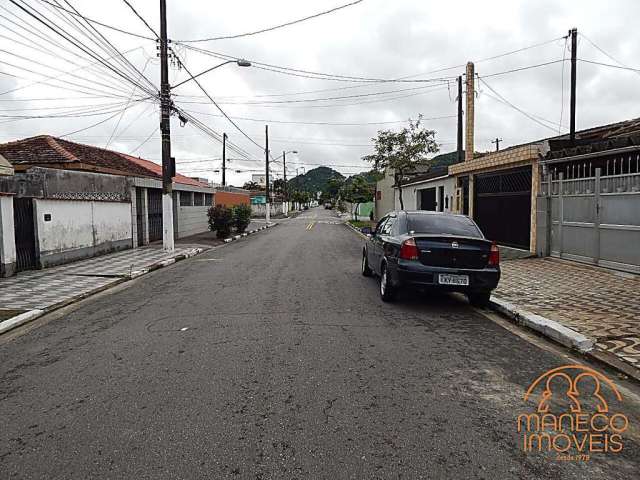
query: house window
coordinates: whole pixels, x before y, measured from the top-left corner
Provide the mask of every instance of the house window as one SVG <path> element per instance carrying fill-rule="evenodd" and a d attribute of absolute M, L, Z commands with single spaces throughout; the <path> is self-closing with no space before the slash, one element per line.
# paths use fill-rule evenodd
<path fill-rule="evenodd" d="M 203 206 L 203 198 L 204 194 L 199 192 L 195 192 L 197 193 L 194 193 L 194 206 Z"/>
<path fill-rule="evenodd" d="M 192 206 L 193 204 L 193 192 L 187 192 L 184 191 L 180 192 L 180 205 L 183 206 Z"/>
<path fill-rule="evenodd" d="M 214 195 L 206 193 L 208 194 L 205 194 L 205 205 L 207 206 L 211 206 L 213 203 L 213 196 Z"/>

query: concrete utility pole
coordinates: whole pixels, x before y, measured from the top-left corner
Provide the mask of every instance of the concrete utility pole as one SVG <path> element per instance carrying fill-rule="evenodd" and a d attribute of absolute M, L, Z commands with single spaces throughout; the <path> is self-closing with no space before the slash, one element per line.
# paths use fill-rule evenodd
<path fill-rule="evenodd" d="M 226 144 L 227 134 L 223 132 L 222 164 L 222 186 L 226 186 Z"/>
<path fill-rule="evenodd" d="M 570 108 L 570 140 L 575 142 L 576 105 L 576 80 L 577 70 L 576 72 L 577 64 L 577 29 L 574 28 L 569 31 L 571 38 L 571 85 Z"/>
<path fill-rule="evenodd" d="M 458 86 L 458 100 L 457 123 L 457 156 L 458 162 L 462 162 L 464 160 L 463 155 L 464 155 L 463 138 L 463 110 L 462 106 L 463 98 L 462 76 L 458 76 L 457 80 Z"/>
<path fill-rule="evenodd" d="M 283 198 L 284 214 L 288 214 L 288 205 L 287 188 L 286 167 L 286 151 L 283 151 L 283 182 L 284 180 L 283 187 Z"/>
<path fill-rule="evenodd" d="M 474 65 L 472 62 L 468 62 L 466 68 L 466 125 L 465 132 L 466 136 L 465 155 L 465 161 L 469 161 L 473 160 L 474 152 L 474 112 L 475 76 Z"/>
<path fill-rule="evenodd" d="M 266 173 L 265 177 L 266 183 L 266 219 L 267 225 L 270 221 L 270 197 L 269 174 L 269 153 L 268 130 L 268 125 L 265 125 L 265 155 Z"/>
<path fill-rule="evenodd" d="M 170 252 L 174 251 L 173 203 L 172 190 L 172 181 L 173 171 L 171 157 L 170 122 L 171 105 L 170 90 L 168 75 L 168 49 L 167 32 L 166 9 L 166 0 L 160 0 L 160 55 L 161 77 L 161 89 L 160 93 L 161 101 L 161 121 L 160 128 L 161 132 L 162 158 L 162 184 L 163 188 L 162 201 L 163 213 L 162 217 L 163 231 L 163 249 Z"/>
<path fill-rule="evenodd" d="M 494 143 L 496 146 L 496 151 L 499 151 L 499 145 L 502 140 L 501 138 L 497 138 L 490 143 Z"/>

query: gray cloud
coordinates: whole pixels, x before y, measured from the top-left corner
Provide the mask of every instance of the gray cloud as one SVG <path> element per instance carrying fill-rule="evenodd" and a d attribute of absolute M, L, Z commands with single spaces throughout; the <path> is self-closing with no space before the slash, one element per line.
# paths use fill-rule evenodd
<path fill-rule="evenodd" d="M 259 61 L 309 70 L 359 76 L 389 78 L 423 74 L 415 78 L 460 75 L 464 68 L 429 74 L 433 70 L 476 60 L 563 36 L 573 25 L 622 63 L 634 67 L 639 34 L 633 21 L 640 15 L 640 4 L 632 0 L 617 2 L 614 14 L 608 5 L 594 1 L 522 1 L 486 2 L 458 1 L 440 2 L 367 0 L 361 4 L 326 17 L 258 36 L 197 44 L 215 51 Z M 371 102 L 375 97 L 332 102 L 344 104 L 327 108 L 297 104 L 264 106 L 228 104 L 223 107 L 230 116 L 287 121 L 322 122 L 369 122 L 403 120 L 423 113 L 426 117 L 456 114 L 454 83 L 450 87 L 387 101 Z M 175 40 L 241 32 L 281 22 L 334 6 L 339 2 L 252 1 L 240 0 L 221 6 L 195 0 L 169 1 L 169 35 Z M 299 156 L 289 155 L 290 166 L 328 164 L 347 174 L 366 169 L 360 157 L 371 151 L 371 147 L 321 144 L 368 144 L 378 129 L 401 125 L 372 126 L 297 125 L 271 122 L 270 126 L 271 148 L 275 157 L 283 150 L 299 150 Z M 632 72 L 579 63 L 578 128 L 583 128 L 638 116 L 638 76 Z M 221 102 L 258 100 L 252 96 L 352 87 L 357 84 L 301 78 L 257 69 L 226 66 L 203 77 L 203 86 Z M 522 110 L 558 123 L 562 104 L 562 65 L 558 64 L 485 79 L 489 85 Z M 484 84 L 476 84 L 476 150 L 492 150 L 491 139 L 500 136 L 505 146 L 554 135 L 551 131 L 491 97 L 492 93 Z M 222 147 L 189 125 L 181 128 L 176 119 L 172 124 L 174 153 L 185 172 L 220 180 L 212 171 L 220 162 L 183 163 L 220 156 Z M 109 148 L 130 152 L 158 126 L 157 106 L 139 105 L 124 114 Z M 0 96 L 0 105 L 5 109 L 92 104 L 90 100 L 75 100 L 80 94 L 38 85 Z M 61 134 L 85 127 L 106 117 L 85 117 L 66 119 L 36 119 L 0 123 L 1 142 L 42 133 Z M 563 58 L 563 39 L 541 47 L 475 65 L 479 76 Z M 127 30 L 149 33 L 122 2 L 101 3 L 76 0 L 73 4 L 86 15 Z M 101 30 L 122 52 L 142 45 L 143 49 L 127 55 L 139 69 L 149 62 L 145 74 L 158 85 L 158 65 L 153 42 Z M 195 114 L 217 132 L 228 132 L 230 139 L 255 156 L 256 162 L 231 162 L 233 168 L 262 169 L 263 154 L 221 117 Z M 36 69 L 54 75 L 45 65 L 72 70 L 73 66 L 15 43 L 6 27 L 17 28 L 0 18 L 2 48 L 42 62 Z M 406 84 L 382 84 L 284 97 L 269 97 L 262 100 L 314 98 L 393 90 L 412 87 Z M 118 117 L 70 138 L 103 147 L 114 130 Z M 436 130 L 444 152 L 454 149 L 456 118 L 428 121 L 427 126 Z M 193 73 L 215 65 L 216 59 L 175 47 Z M 132 2 L 153 27 L 158 24 L 157 1 L 139 0 Z M 614 63 L 582 38 L 579 45 L 579 57 L 609 63 Z M 136 154 L 158 161 L 161 153 L 157 132 Z M 259 143 L 263 142 L 264 123 L 238 120 L 239 125 Z M 568 124 L 569 68 L 565 64 L 563 124 Z M 0 92 L 29 83 L 0 74 Z M 205 104 L 183 104 L 187 110 L 218 114 L 213 106 Z M 0 64 L 1 71 L 34 79 L 39 77 Z M 195 85 L 184 85 L 177 94 L 202 96 Z M 17 99 L 66 97 L 70 100 L 21 102 Z M 232 174 L 231 181 L 241 185 L 251 174 Z M 171 70 L 173 83 L 187 77 L 183 71 Z M 38 1 L 31 4 L 53 16 Z M 6 9 L 18 13 L 12 5 Z"/>

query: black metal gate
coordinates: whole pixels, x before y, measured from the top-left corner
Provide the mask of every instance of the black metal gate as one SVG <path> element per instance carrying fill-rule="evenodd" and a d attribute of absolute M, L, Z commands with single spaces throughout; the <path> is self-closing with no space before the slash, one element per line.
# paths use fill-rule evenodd
<path fill-rule="evenodd" d="M 147 189 L 148 197 L 148 214 L 149 236 L 149 242 L 160 240 L 162 240 L 163 235 L 162 216 L 162 191 L 159 189 Z"/>
<path fill-rule="evenodd" d="M 144 202 L 143 196 L 145 191 L 140 187 L 136 187 L 136 213 L 137 235 L 137 245 L 140 246 L 144 245 L 144 230 L 145 226 L 143 206 Z"/>
<path fill-rule="evenodd" d="M 503 245 L 526 249 L 528 250 L 530 245 L 531 205 L 531 193 L 532 177 L 531 166 L 519 168 L 477 175 L 474 184 L 474 219 L 478 224 L 487 238 Z"/>
<path fill-rule="evenodd" d="M 14 214 L 15 243 L 16 249 L 16 265 L 17 271 L 32 269 L 36 267 L 36 254 L 35 233 L 33 209 L 33 202 L 31 198 L 13 198 Z"/>

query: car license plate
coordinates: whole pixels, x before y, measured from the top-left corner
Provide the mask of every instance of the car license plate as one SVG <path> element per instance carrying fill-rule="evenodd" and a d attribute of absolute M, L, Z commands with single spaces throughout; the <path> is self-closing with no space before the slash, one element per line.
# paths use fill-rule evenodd
<path fill-rule="evenodd" d="M 438 279 L 439 284 L 446 285 L 452 285 L 469 286 L 469 276 L 467 275 L 442 274 L 439 274 Z"/>

